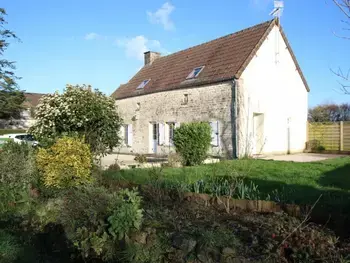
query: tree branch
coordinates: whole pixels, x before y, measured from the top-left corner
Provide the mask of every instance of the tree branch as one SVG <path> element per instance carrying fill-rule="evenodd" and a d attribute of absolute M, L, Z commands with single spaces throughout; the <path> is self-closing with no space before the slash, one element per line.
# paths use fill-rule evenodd
<path fill-rule="evenodd" d="M 340 0 L 332 0 L 341 11 L 350 19 L 350 1 L 348 0 L 342 0 L 340 3 Z"/>

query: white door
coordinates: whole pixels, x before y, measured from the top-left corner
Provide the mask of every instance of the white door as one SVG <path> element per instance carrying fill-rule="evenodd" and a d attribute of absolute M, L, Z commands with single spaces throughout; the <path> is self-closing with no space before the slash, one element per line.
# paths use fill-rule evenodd
<path fill-rule="evenodd" d="M 254 121 L 254 139 L 253 137 L 254 143 L 254 154 L 262 154 L 263 152 L 264 145 L 265 141 L 264 132 L 264 114 L 260 113 L 254 113 L 253 117 Z"/>
<path fill-rule="evenodd" d="M 159 124 L 157 123 L 152 123 L 152 142 L 151 140 L 152 146 L 152 152 L 156 154 L 157 153 L 157 149 L 159 132 Z"/>

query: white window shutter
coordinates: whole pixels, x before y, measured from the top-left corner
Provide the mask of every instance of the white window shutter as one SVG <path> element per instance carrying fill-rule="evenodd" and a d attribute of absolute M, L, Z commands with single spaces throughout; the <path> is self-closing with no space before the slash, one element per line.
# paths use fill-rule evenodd
<path fill-rule="evenodd" d="M 123 139 L 124 137 L 124 133 L 125 135 L 124 130 L 124 125 L 121 125 L 119 130 L 118 133 L 119 137 Z"/>
<path fill-rule="evenodd" d="M 163 145 L 165 141 L 165 132 L 164 123 L 159 123 L 159 145 Z"/>
<path fill-rule="evenodd" d="M 170 145 L 170 141 L 169 134 L 170 130 L 169 123 L 166 123 L 164 127 L 164 140 L 166 145 Z"/>
<path fill-rule="evenodd" d="M 217 146 L 215 147 L 219 146 L 219 122 L 217 121 L 212 121 L 214 122 L 210 122 L 211 130 L 212 130 L 211 137 L 212 138 L 211 145 L 213 146 Z"/>
<path fill-rule="evenodd" d="M 132 146 L 133 140 L 133 133 L 132 124 L 131 124 L 127 125 L 128 143 L 128 146 Z"/>

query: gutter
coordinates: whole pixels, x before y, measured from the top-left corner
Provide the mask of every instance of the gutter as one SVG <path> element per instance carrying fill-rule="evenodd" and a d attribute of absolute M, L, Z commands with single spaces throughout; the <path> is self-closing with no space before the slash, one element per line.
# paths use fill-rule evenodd
<path fill-rule="evenodd" d="M 235 80 L 232 80 L 232 85 L 231 112 L 231 123 L 232 143 L 232 155 L 233 159 L 238 159 L 238 152 L 237 125 L 237 109 L 238 111 L 237 102 L 237 79 L 233 79 Z"/>

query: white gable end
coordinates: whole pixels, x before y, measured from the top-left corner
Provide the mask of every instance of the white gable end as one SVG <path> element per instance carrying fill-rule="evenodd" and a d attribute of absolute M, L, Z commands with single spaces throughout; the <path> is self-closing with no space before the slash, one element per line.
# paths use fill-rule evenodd
<path fill-rule="evenodd" d="M 296 152 L 304 149 L 306 140 L 306 135 L 308 103 L 308 94 L 307 89 L 278 27 L 276 25 L 271 31 L 255 55 L 242 74 L 239 83 L 240 100 L 239 127 L 239 155 L 250 154 L 277 153 Z M 263 118 L 263 123 L 259 129 L 255 123 L 260 123 Z M 257 122 L 258 115 L 260 120 Z M 264 147 L 260 147 L 262 143 Z"/>

